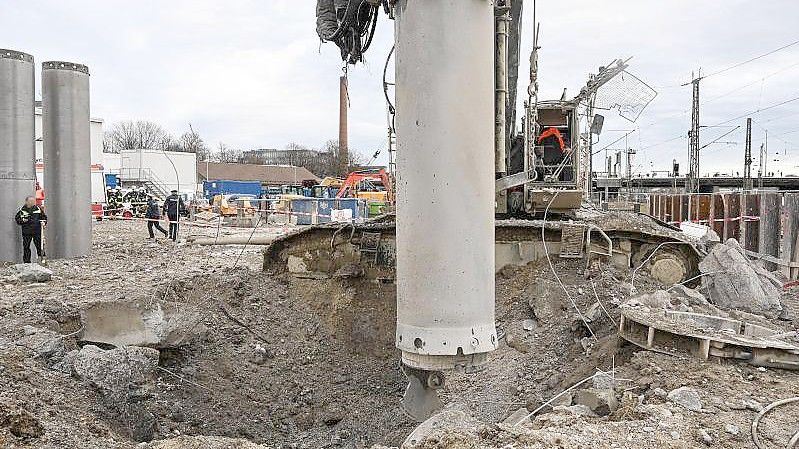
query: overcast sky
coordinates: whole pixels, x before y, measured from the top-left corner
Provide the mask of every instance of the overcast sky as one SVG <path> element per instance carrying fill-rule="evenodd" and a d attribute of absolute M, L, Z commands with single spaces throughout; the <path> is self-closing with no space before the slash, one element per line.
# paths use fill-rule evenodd
<path fill-rule="evenodd" d="M 0 5 L 0 47 L 32 53 L 38 62 L 56 59 L 88 64 L 92 75 L 92 115 L 106 119 L 107 126 L 121 120 L 153 120 L 178 135 L 192 126 L 214 147 L 220 142 L 242 149 L 283 147 L 291 141 L 316 147 L 337 136 L 339 53 L 333 43 L 321 46 L 315 32 L 315 0 L 142 1 L 74 0 L 1 0 Z M 629 70 L 658 90 L 658 96 L 635 124 L 609 113 L 597 149 L 625 134 L 619 130 L 636 129 L 626 143 L 639 151 L 634 163 L 636 171 L 667 170 L 675 157 L 686 168 L 691 90 L 679 85 L 690 80 L 692 71 L 715 72 L 799 40 L 799 1 L 672 0 L 668 1 L 610 0 L 604 2 L 539 0 L 538 18 L 541 23 L 540 75 L 543 98 L 559 98 L 564 87 L 576 95 L 591 71 L 615 58 L 633 57 Z M 702 124 L 711 125 L 799 97 L 799 44 L 702 81 Z M 382 86 L 382 68 L 393 37 L 392 22 L 381 16 L 378 35 L 365 64 L 350 69 L 350 145 L 368 156 L 385 146 L 386 125 Z M 771 167 L 799 172 L 799 100 L 752 115 L 755 156 L 768 128 Z M 742 127 L 703 151 L 702 172 L 743 170 L 744 118 L 728 123 Z M 531 48 L 532 1 L 526 1 L 523 61 Z M 701 139 L 707 143 L 731 128 L 705 128 Z M 523 65 L 520 89 L 525 89 L 527 67 Z M 385 151 L 377 161 L 385 163 Z M 623 140 L 612 148 L 623 148 Z"/>

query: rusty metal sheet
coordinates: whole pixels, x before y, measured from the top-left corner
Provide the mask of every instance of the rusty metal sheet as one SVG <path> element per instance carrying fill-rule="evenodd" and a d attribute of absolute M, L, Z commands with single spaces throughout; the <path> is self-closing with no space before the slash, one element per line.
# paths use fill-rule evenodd
<path fill-rule="evenodd" d="M 760 215 L 760 194 L 756 193 L 747 193 L 742 196 L 741 211 L 741 229 L 739 241 L 744 248 L 750 251 L 759 252 Z"/>
<path fill-rule="evenodd" d="M 657 195 L 649 195 L 649 211 L 650 215 L 657 217 L 656 202 L 657 204 Z"/>
<path fill-rule="evenodd" d="M 687 221 L 691 219 L 688 213 L 688 205 L 691 203 L 687 200 L 690 198 L 688 195 L 680 195 L 680 219 L 683 221 Z"/>
<path fill-rule="evenodd" d="M 680 195 L 671 195 L 671 217 L 673 222 L 678 223 L 682 222 L 681 211 Z"/>
<path fill-rule="evenodd" d="M 673 196 L 668 194 L 665 198 L 665 205 L 664 216 L 663 220 L 669 223 L 674 223 L 675 221 L 672 208 L 673 204 Z"/>
<path fill-rule="evenodd" d="M 712 194 L 711 211 L 710 215 L 711 217 L 711 226 L 720 238 L 724 238 L 725 220 L 724 196 L 720 193 Z"/>
<path fill-rule="evenodd" d="M 711 200 L 711 195 L 705 194 L 696 194 L 695 197 L 696 208 L 695 217 L 695 221 L 699 223 L 708 225 L 710 220 Z"/>
<path fill-rule="evenodd" d="M 724 241 L 731 238 L 739 241 L 740 231 L 741 207 L 741 194 L 737 192 L 733 192 L 725 194 L 725 232 Z"/>
<path fill-rule="evenodd" d="M 786 261 L 791 262 L 795 262 L 799 261 L 799 193 L 785 193 L 784 196 L 782 212 L 782 246 L 781 258 Z M 785 268 L 785 273 L 790 279 L 794 280 L 799 279 L 799 269 L 795 268 Z"/>
<path fill-rule="evenodd" d="M 765 192 L 760 195 L 760 211 L 759 240 L 758 247 L 761 254 L 779 258 L 780 254 L 780 220 L 782 204 L 782 194 L 775 192 Z M 777 264 L 766 262 L 766 268 L 770 270 L 777 270 Z"/>

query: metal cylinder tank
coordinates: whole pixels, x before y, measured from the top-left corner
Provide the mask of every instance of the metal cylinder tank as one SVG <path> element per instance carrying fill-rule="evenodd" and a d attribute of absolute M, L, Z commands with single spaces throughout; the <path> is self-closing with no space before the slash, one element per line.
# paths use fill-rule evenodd
<path fill-rule="evenodd" d="M 85 65 L 55 61 L 43 63 L 42 76 L 45 209 L 49 219 L 45 236 L 46 251 L 49 258 L 67 258 L 83 256 L 89 253 L 91 246 L 91 183 L 90 110 L 89 71 Z"/>
<path fill-rule="evenodd" d="M 498 346 L 495 326 L 494 235 L 494 3 L 488 0 L 399 0 L 396 5 L 396 127 L 398 143 L 397 158 L 397 281 L 398 290 L 396 345 L 401 351 L 404 365 L 423 370 L 439 370 L 480 363 Z"/>
<path fill-rule="evenodd" d="M 14 220 L 15 213 L 23 204 L 25 197 L 34 195 L 36 178 L 35 167 L 35 121 L 34 117 L 35 73 L 33 56 L 13 50 L 0 49 L 0 261 L 13 262 L 21 262 L 22 258 L 21 230 Z"/>

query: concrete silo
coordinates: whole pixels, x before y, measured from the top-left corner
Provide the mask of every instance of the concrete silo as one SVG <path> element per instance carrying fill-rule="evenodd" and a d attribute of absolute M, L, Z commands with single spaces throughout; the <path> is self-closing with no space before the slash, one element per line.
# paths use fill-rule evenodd
<path fill-rule="evenodd" d="M 34 117 L 35 73 L 33 56 L 13 50 L 0 49 L 0 244 L 0 261 L 21 262 L 22 254 L 21 232 L 13 217 L 22 204 L 26 196 L 35 195 L 35 121 Z"/>
<path fill-rule="evenodd" d="M 89 70 L 85 65 L 57 61 L 43 62 L 42 74 L 45 207 L 49 219 L 46 234 L 46 250 L 49 258 L 67 258 L 83 256 L 89 253 L 91 245 L 91 172 Z"/>

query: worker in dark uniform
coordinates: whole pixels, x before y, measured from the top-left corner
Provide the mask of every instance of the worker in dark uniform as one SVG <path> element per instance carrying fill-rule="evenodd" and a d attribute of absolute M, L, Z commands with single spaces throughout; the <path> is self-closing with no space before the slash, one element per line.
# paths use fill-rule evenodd
<path fill-rule="evenodd" d="M 160 226 L 161 210 L 160 205 L 151 194 L 147 199 L 145 217 L 147 221 L 147 227 L 150 240 L 155 238 L 153 227 L 165 235 L 166 236 L 168 235 L 167 231 Z"/>
<path fill-rule="evenodd" d="M 172 190 L 170 195 L 166 198 L 163 207 L 163 209 L 169 220 L 169 236 L 173 241 L 177 241 L 179 221 L 181 213 L 185 209 L 185 205 L 177 190 Z"/>
<path fill-rule="evenodd" d="M 47 217 L 42 208 L 37 205 L 34 197 L 30 196 L 25 198 L 25 203 L 15 216 L 16 223 L 21 226 L 23 245 L 23 263 L 31 263 L 31 252 L 30 243 L 34 243 L 39 261 L 44 262 L 45 254 L 42 245 L 42 224 L 46 224 Z"/>

